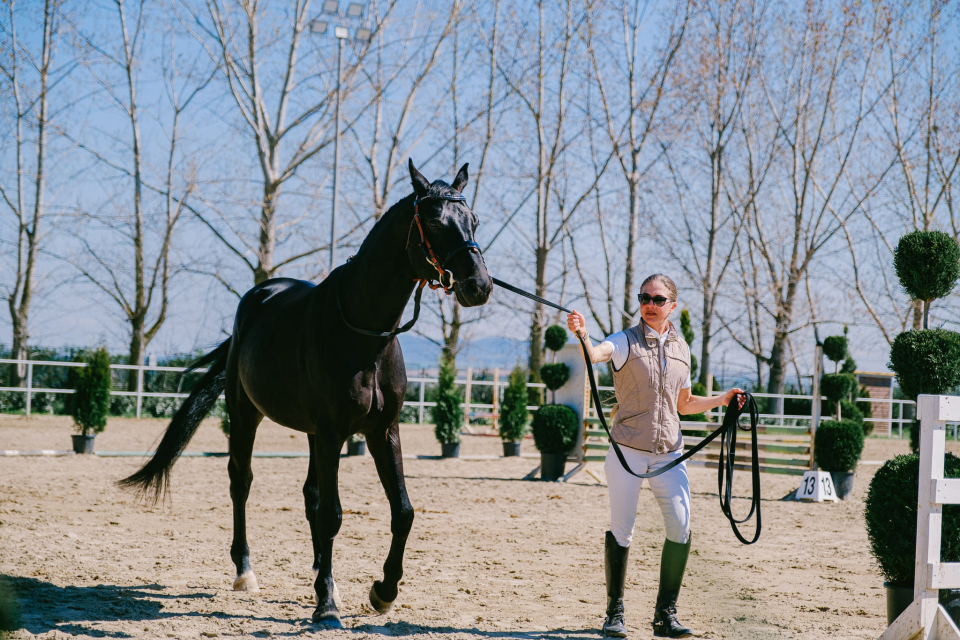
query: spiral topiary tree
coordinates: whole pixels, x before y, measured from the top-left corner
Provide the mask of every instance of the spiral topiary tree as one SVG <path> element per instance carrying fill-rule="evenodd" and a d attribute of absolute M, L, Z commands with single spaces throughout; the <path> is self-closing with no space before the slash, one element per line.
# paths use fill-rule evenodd
<path fill-rule="evenodd" d="M 840 362 L 844 361 L 848 354 L 848 339 L 846 335 L 847 330 L 845 326 L 844 331 L 845 335 L 841 336 L 829 336 L 824 339 L 823 344 L 823 352 L 826 357 L 835 363 L 835 373 L 839 372 Z"/>
<path fill-rule="evenodd" d="M 952 236 L 944 232 L 917 230 L 900 238 L 894 253 L 894 268 L 901 285 L 911 298 L 923 302 L 923 328 L 927 330 L 930 304 L 935 300 L 946 296 L 952 291 L 960 277 L 960 246 Z"/>

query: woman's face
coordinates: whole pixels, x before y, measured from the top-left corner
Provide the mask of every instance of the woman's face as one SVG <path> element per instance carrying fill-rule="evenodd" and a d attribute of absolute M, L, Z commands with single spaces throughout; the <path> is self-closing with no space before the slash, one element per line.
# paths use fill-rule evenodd
<path fill-rule="evenodd" d="M 660 329 L 669 316 L 677 306 L 677 304 L 669 290 L 665 285 L 657 281 L 652 281 L 645 284 L 641 290 L 641 294 L 647 293 L 652 297 L 656 297 L 660 296 L 670 299 L 661 307 L 656 306 L 653 302 L 641 305 L 641 313 L 643 318 L 647 323 L 655 328 Z"/>

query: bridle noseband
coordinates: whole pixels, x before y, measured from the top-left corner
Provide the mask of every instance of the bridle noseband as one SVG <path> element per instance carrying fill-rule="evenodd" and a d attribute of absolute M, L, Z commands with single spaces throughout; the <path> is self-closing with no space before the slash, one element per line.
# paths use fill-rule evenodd
<path fill-rule="evenodd" d="M 442 260 L 437 256 L 424 232 L 419 214 L 419 203 L 428 199 L 438 199 L 456 202 L 465 202 L 466 198 L 462 194 L 454 193 L 455 194 L 432 195 L 422 198 L 415 196 L 414 207 L 414 214 L 408 231 L 407 250 L 410 246 L 412 231 L 415 224 L 419 233 L 419 240 L 418 245 L 426 260 L 438 273 L 438 284 L 434 284 L 431 280 L 423 279 L 433 289 L 443 288 L 445 293 L 449 295 L 456 283 L 454 276 L 451 270 L 444 268 L 454 255 L 462 251 L 468 250 L 480 254 L 480 247 L 475 241 L 467 240 L 447 253 Z"/>

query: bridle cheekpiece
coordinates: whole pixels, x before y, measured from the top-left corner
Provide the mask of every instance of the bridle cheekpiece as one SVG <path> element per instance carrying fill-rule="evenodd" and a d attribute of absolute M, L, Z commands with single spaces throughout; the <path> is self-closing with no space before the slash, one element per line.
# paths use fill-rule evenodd
<path fill-rule="evenodd" d="M 437 256 L 424 232 L 419 213 L 419 202 L 430 199 L 438 199 L 456 202 L 465 202 L 466 198 L 460 193 L 447 193 L 440 195 L 430 195 L 424 198 L 417 195 L 414 202 L 414 215 L 408 230 L 407 249 L 409 249 L 414 224 L 418 230 L 419 238 L 418 245 L 426 261 L 438 272 L 437 285 L 431 279 L 420 279 L 422 288 L 424 284 L 428 284 L 434 290 L 442 287 L 448 296 L 452 291 L 456 281 L 451 270 L 447 269 L 445 266 L 453 256 L 462 251 L 468 250 L 480 254 L 480 246 L 474 241 L 468 239 L 446 254 L 442 260 Z"/>

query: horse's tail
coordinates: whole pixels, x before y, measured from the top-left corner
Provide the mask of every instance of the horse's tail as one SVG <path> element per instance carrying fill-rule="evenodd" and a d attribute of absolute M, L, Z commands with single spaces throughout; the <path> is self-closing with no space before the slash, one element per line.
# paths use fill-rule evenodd
<path fill-rule="evenodd" d="M 174 415 L 160 442 L 154 455 L 140 470 L 128 477 L 117 482 L 120 487 L 133 490 L 148 503 L 156 504 L 168 489 L 170 470 L 195 433 L 201 422 L 211 410 L 225 387 L 225 369 L 230 342 L 229 338 L 214 350 L 191 365 L 186 372 L 209 364 L 209 369 Z"/>

